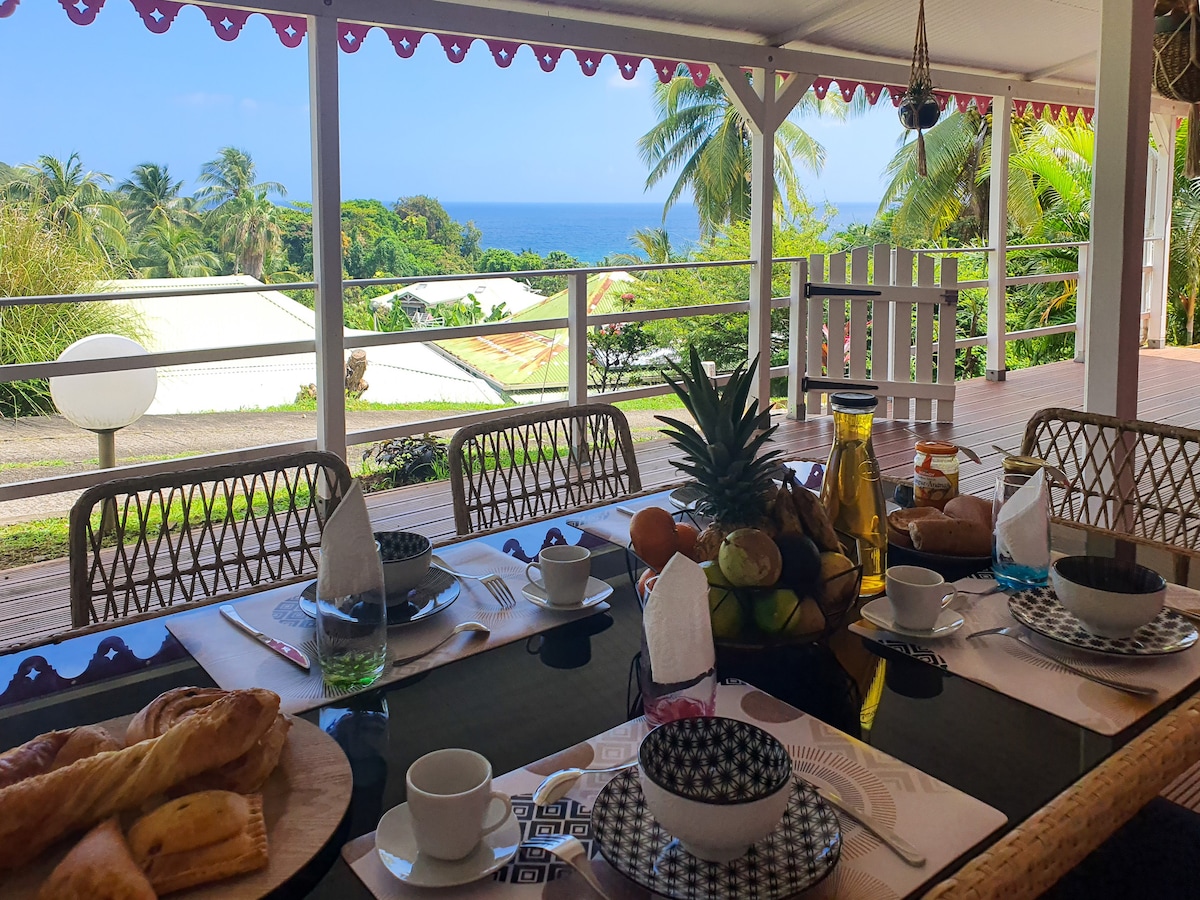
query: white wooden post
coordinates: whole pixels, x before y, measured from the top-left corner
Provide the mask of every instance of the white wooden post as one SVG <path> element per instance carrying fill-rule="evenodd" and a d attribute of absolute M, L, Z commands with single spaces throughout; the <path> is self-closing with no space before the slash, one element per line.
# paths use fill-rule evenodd
<path fill-rule="evenodd" d="M 1084 243 L 1078 249 L 1078 273 L 1076 307 L 1075 350 L 1074 361 L 1082 363 L 1086 359 L 1087 320 L 1088 300 L 1090 293 L 1090 243 Z"/>
<path fill-rule="evenodd" d="M 1151 118 L 1152 133 L 1158 149 L 1153 198 L 1153 203 L 1149 210 L 1151 225 L 1149 236 L 1156 238 L 1152 246 L 1149 300 L 1149 322 L 1147 332 L 1147 346 L 1153 348 L 1165 347 L 1168 299 L 1168 279 L 1175 156 L 1176 119 L 1174 114 L 1154 113 Z"/>
<path fill-rule="evenodd" d="M 759 401 L 761 409 L 770 404 L 771 314 L 774 210 L 774 139 L 776 131 L 814 81 L 816 76 L 794 74 L 780 87 L 778 73 L 772 69 L 755 68 L 751 70 L 752 83 L 748 83 L 740 68 L 719 64 L 715 69 L 727 96 L 750 125 L 752 165 L 751 183 L 750 255 L 754 263 L 751 275 L 749 298 L 749 330 L 748 357 L 759 361 L 751 396 Z"/>
<path fill-rule="evenodd" d="M 788 418 L 802 420 L 806 418 L 805 394 L 802 388 L 807 372 L 807 309 L 805 291 L 808 280 L 808 268 L 806 259 L 792 262 L 790 270 L 788 366 L 789 366 L 787 412 Z"/>
<path fill-rule="evenodd" d="M 1142 282 L 1143 240 L 1154 23 L 1145 0 L 1102 0 L 1093 188 L 1092 229 L 1083 407 L 1085 411 L 1136 419 Z"/>
<path fill-rule="evenodd" d="M 988 243 L 990 247 L 988 267 L 987 337 L 986 350 L 986 378 L 990 381 L 1004 381 L 1006 377 L 1007 247 L 1007 209 L 1011 136 L 1012 99 L 1008 92 L 992 98 L 992 121 Z"/>
<path fill-rule="evenodd" d="M 307 17 L 312 171 L 313 255 L 315 290 L 315 340 L 317 404 L 317 446 L 346 458 L 345 365 L 344 361 L 340 169 L 338 46 L 338 23 L 335 13 L 312 15 Z"/>
<path fill-rule="evenodd" d="M 587 404 L 589 391 L 587 362 L 588 358 L 588 339 L 587 326 L 588 304 L 587 272 L 579 272 L 567 276 L 568 282 L 568 402 L 571 407 Z"/>

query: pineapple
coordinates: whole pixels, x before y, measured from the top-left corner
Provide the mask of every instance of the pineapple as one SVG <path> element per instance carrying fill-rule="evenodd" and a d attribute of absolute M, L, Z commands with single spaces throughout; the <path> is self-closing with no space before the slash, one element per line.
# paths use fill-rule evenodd
<path fill-rule="evenodd" d="M 713 559 L 726 535 L 741 527 L 753 527 L 773 530 L 767 508 L 775 488 L 772 477 L 780 450 L 757 455 L 776 428 L 770 425 L 769 409 L 759 412 L 758 401 L 747 403 L 758 360 L 736 367 L 724 388 L 716 388 L 703 369 L 698 352 L 691 347 L 688 370 L 672 362 L 678 381 L 664 372 L 664 376 L 693 417 L 699 429 L 671 417 L 657 416 L 667 427 L 662 431 L 684 455 L 683 460 L 672 460 L 673 466 L 695 479 L 702 496 L 697 511 L 712 518 L 714 523 L 699 536 L 696 555 L 701 560 Z"/>

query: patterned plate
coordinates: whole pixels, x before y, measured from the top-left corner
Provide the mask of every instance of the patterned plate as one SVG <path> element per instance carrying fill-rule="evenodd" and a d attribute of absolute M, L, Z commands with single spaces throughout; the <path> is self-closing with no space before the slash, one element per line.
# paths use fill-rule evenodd
<path fill-rule="evenodd" d="M 1061 605 L 1050 587 L 1032 589 L 1015 593 L 1009 600 L 1010 611 L 1019 622 L 1040 634 L 1062 643 L 1089 651 L 1120 656 L 1156 656 L 1182 651 L 1192 646 L 1200 636 L 1192 623 L 1182 616 L 1166 608 L 1153 620 L 1139 629 L 1129 638 L 1105 638 L 1089 632 L 1075 616 Z"/>
<path fill-rule="evenodd" d="M 793 781 L 791 799 L 780 826 L 740 858 L 725 864 L 702 861 L 683 850 L 655 821 L 645 804 L 636 767 L 613 778 L 600 792 L 590 814 L 594 839 L 604 857 L 616 870 L 648 890 L 676 900 L 740 900 L 752 896 L 762 900 L 783 900 L 811 887 L 823 879 L 837 864 L 841 850 L 841 836 L 837 816 L 810 785 L 800 780 Z"/>
<path fill-rule="evenodd" d="M 388 602 L 388 627 L 402 626 L 430 617 L 444 610 L 458 598 L 461 588 L 458 579 L 442 570 L 431 567 L 425 577 L 417 586 L 406 593 L 400 602 Z M 300 609 L 312 619 L 316 614 L 315 597 L 316 581 L 305 587 L 301 594 Z"/>

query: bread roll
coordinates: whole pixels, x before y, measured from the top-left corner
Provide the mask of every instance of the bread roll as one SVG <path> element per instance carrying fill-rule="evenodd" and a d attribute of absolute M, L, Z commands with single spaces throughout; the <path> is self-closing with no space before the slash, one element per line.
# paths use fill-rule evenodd
<path fill-rule="evenodd" d="M 132 858 L 116 818 L 111 818 L 91 830 L 67 855 L 54 870 L 39 891 L 38 900 L 156 900 L 156 893 L 149 880 Z"/>
<path fill-rule="evenodd" d="M 990 555 L 992 546 L 992 529 L 978 522 L 943 516 L 939 518 L 925 518 L 912 522 L 909 526 L 909 533 L 913 546 L 920 551 L 943 555 L 980 557 Z"/>
<path fill-rule="evenodd" d="M 895 545 L 911 549 L 912 544 L 908 531 L 909 524 L 914 521 L 930 518 L 945 518 L 942 512 L 932 507 L 914 507 L 894 511 L 887 516 L 889 542 Z"/>
<path fill-rule="evenodd" d="M 291 724 L 281 713 L 266 734 L 243 756 L 224 766 L 204 773 L 177 786 L 173 793 L 184 794 L 207 790 L 226 790 L 241 793 L 252 793 L 260 789 L 277 765 Z M 176 724 L 204 709 L 230 692 L 215 688 L 184 687 L 165 692 L 140 711 L 129 724 L 126 733 L 126 742 L 132 744 L 161 735 Z"/>
<path fill-rule="evenodd" d="M 61 768 L 81 759 L 109 750 L 121 749 L 121 744 L 108 732 L 99 725 L 90 725 L 43 734 L 0 755 L 0 788 L 4 788 L 21 780 Z"/>
<path fill-rule="evenodd" d="M 245 796 L 225 791 L 205 791 L 172 800 L 135 822 L 128 833 L 133 858 L 146 874 L 156 892 L 165 894 L 259 869 L 268 863 L 268 850 L 261 795 Z"/>
<path fill-rule="evenodd" d="M 946 502 L 944 513 L 951 518 L 980 522 L 990 530 L 994 527 L 992 517 L 993 513 L 991 502 L 972 495 L 960 495 Z"/>
<path fill-rule="evenodd" d="M 233 691 L 158 737 L 122 749 L 86 758 L 58 770 L 32 777 L 0 790 L 0 871 L 16 867 L 35 857 L 61 837 L 91 826 L 117 813 L 136 808 L 150 798 L 163 793 L 183 781 L 242 756 L 271 728 L 278 714 L 279 697 L 268 690 Z"/>

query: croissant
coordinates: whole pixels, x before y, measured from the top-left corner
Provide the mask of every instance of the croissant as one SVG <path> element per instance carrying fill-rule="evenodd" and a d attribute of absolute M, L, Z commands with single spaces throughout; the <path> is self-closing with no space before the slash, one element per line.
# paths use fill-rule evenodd
<path fill-rule="evenodd" d="M 225 764 L 243 755 L 269 730 L 278 715 L 279 697 L 268 690 L 232 691 L 204 710 L 186 718 L 161 736 L 119 750 L 101 753 L 48 773 L 32 777 L 0 790 L 0 871 L 16 867 L 33 858 L 62 836 L 91 826 L 119 812 L 135 808 L 151 798 L 200 773 Z"/>
<path fill-rule="evenodd" d="M 121 744 L 108 732 L 98 724 L 45 733 L 0 755 L 0 789 L 20 781 L 69 765 L 76 761 L 107 750 L 120 749 Z"/>
<path fill-rule="evenodd" d="M 208 771 L 177 786 L 175 793 L 188 793 L 204 790 L 227 790 L 239 793 L 253 793 L 261 787 L 277 765 L 291 724 L 281 713 L 270 728 L 246 754 L 223 766 Z M 125 740 L 129 745 L 161 735 L 178 723 L 206 708 L 229 692 L 216 688 L 183 687 L 165 692 L 140 711 L 128 724 Z"/>

